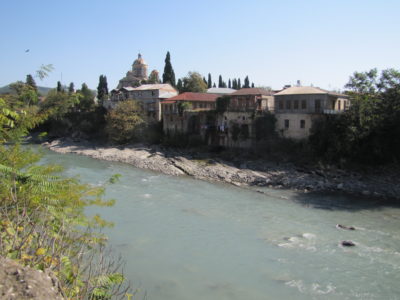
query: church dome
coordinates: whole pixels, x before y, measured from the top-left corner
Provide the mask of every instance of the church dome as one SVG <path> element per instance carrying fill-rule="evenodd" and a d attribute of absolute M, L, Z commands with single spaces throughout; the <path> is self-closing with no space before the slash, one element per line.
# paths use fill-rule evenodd
<path fill-rule="evenodd" d="M 142 57 L 140 53 L 139 52 L 138 57 L 134 62 L 133 65 L 147 65 L 143 58 Z"/>

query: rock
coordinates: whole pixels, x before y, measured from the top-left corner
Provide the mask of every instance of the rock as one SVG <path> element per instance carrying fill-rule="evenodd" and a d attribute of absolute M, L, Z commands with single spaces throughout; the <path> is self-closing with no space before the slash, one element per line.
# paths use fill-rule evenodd
<path fill-rule="evenodd" d="M 52 274 L 36 270 L 29 267 L 24 267 L 10 259 L 0 257 L 0 299 L 15 300 L 23 300 L 27 299 L 40 300 L 44 299 L 61 300 L 65 299 L 62 294 L 57 278 L 52 275 Z"/>
<path fill-rule="evenodd" d="M 340 244 L 345 247 L 352 247 L 357 245 L 354 243 L 355 242 L 344 240 L 346 241 L 342 241 Z"/>
<path fill-rule="evenodd" d="M 343 190 L 344 186 L 343 183 L 341 183 L 337 185 L 337 189 L 339 190 Z"/>
<path fill-rule="evenodd" d="M 336 228 L 340 229 L 351 230 L 355 230 L 355 227 L 351 226 L 347 226 L 339 224 L 338 225 L 337 223 Z"/>
<path fill-rule="evenodd" d="M 367 196 L 371 195 L 371 193 L 369 191 L 365 190 L 363 190 L 362 193 L 362 195 Z"/>

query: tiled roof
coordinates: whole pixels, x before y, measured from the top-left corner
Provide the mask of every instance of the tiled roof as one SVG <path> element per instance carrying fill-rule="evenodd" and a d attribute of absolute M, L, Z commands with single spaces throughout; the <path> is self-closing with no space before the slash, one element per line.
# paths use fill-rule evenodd
<path fill-rule="evenodd" d="M 204 93 L 198 93 L 186 92 L 168 99 L 168 101 L 202 101 L 215 102 L 217 98 L 221 96 L 221 95 L 216 94 Z"/>
<path fill-rule="evenodd" d="M 240 95 L 263 95 L 270 96 L 274 94 L 270 91 L 260 88 L 243 88 L 229 95 L 233 96 Z"/>
<path fill-rule="evenodd" d="M 276 96 L 285 95 L 296 95 L 315 94 L 326 94 L 343 97 L 348 97 L 345 95 L 341 94 L 322 89 L 321 88 L 313 87 L 294 86 L 285 89 L 275 94 Z"/>

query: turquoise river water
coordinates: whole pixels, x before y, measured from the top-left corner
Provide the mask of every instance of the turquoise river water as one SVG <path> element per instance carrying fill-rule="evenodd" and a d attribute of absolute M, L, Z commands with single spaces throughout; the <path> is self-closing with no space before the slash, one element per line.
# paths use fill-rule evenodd
<path fill-rule="evenodd" d="M 179 300 L 228 299 L 254 300 L 263 299 L 400 299 L 400 206 L 335 195 L 303 195 L 288 191 L 265 189 L 266 194 L 222 184 L 214 184 L 185 177 L 174 177 L 134 168 L 128 165 L 101 161 L 71 154 L 63 155 L 46 151 L 44 161 L 64 165 L 66 175 L 72 176 L 79 175 L 83 182 L 99 184 L 105 181 L 113 174 L 118 173 L 122 175 L 121 181 L 107 188 L 106 197 L 117 199 L 116 206 L 109 208 L 91 208 L 88 213 L 99 213 L 106 219 L 115 223 L 114 227 L 106 230 L 111 245 L 126 261 L 125 274 L 139 291 L 136 299 L 142 299 L 145 293 L 150 300 L 173 299 Z M 338 245 L 341 240 L 353 240 L 358 246 L 350 248 L 344 248 Z M 340 230 L 334 226 L 338 223 L 357 227 L 355 231 Z"/>

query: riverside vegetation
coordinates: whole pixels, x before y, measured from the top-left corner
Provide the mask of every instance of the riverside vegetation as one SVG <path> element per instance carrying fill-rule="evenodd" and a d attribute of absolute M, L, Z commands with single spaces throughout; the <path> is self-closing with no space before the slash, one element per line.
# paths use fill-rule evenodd
<path fill-rule="evenodd" d="M 200 173 L 188 171 L 184 173 L 201 178 L 231 182 L 289 188 L 300 190 L 337 191 L 354 192 L 358 194 L 392 197 L 397 194 L 396 180 L 399 168 L 400 152 L 400 72 L 393 69 L 383 70 L 380 74 L 374 69 L 367 72 L 355 72 L 350 78 L 346 87 L 351 103 L 349 110 L 337 115 L 327 115 L 314 125 L 308 140 L 296 141 L 284 139 L 278 136 L 275 130 L 275 118 L 273 114 L 256 117 L 254 121 L 256 145 L 253 149 L 238 154 L 234 149 L 216 149 L 208 146 L 198 137 L 181 134 L 173 136 L 163 135 L 162 124 L 147 125 L 145 114 L 133 99 L 122 102 L 112 111 L 107 112 L 93 101 L 93 95 L 84 91 L 84 86 L 81 91 L 73 92 L 54 91 L 42 102 L 41 110 L 53 109 L 53 113 L 45 124 L 38 127 L 42 131 L 48 131 L 51 139 L 68 137 L 72 140 L 50 144 L 51 149 L 61 151 L 62 145 L 69 149 L 72 141 L 84 141 L 76 147 L 83 151 L 70 150 L 83 153 L 84 147 L 91 153 L 97 148 L 124 147 L 138 143 L 149 145 L 149 155 L 161 147 L 165 157 L 170 157 L 181 152 L 181 161 L 187 161 L 186 167 L 193 170 L 197 168 L 193 166 L 197 156 L 201 159 L 219 160 L 222 165 L 248 166 L 255 162 L 258 167 L 252 169 L 256 172 L 261 171 L 279 175 L 265 176 L 271 179 L 264 182 L 257 181 L 254 176 L 244 179 L 224 175 L 222 171 L 207 175 L 202 169 Z M 216 115 L 226 110 L 229 102 L 229 97 L 223 96 L 217 100 L 216 110 L 208 113 Z M 230 126 L 232 137 L 238 139 L 247 138 L 248 134 L 236 126 Z M 105 156 L 98 153 L 89 155 L 104 159 L 128 161 L 126 157 L 119 158 L 114 154 Z M 132 164 L 147 168 L 153 163 L 135 163 L 137 159 L 133 153 Z M 201 76 L 195 76 L 197 81 L 202 81 Z M 192 163 L 185 159 L 193 156 Z M 268 167 L 272 163 L 278 166 L 273 168 Z M 297 180 L 311 177 L 312 180 Z M 288 174 L 296 174 L 295 179 Z"/>
<path fill-rule="evenodd" d="M 90 205 L 112 206 L 115 201 L 103 199 L 105 185 L 117 181 L 117 175 L 111 178 L 109 182 L 97 187 L 80 183 L 77 178 L 68 178 L 61 175 L 62 168 L 55 165 L 44 165 L 40 163 L 40 154 L 26 147 L 21 146 L 22 139 L 31 130 L 44 122 L 58 122 L 72 103 L 75 105 L 85 99 L 84 92 L 69 95 L 54 91 L 47 96 L 46 106 L 39 108 L 37 91 L 34 85 L 27 83 L 14 84 L 15 94 L 0 98 L 0 175 L 1 179 L 0 194 L 1 203 L 0 212 L 0 256 L 6 259 L 11 259 L 22 266 L 17 272 L 22 279 L 25 266 L 48 273 L 57 282 L 56 287 L 58 297 L 66 299 L 98 299 L 125 298 L 129 286 L 124 283 L 124 278 L 121 272 L 121 260 L 113 258 L 106 246 L 107 237 L 100 233 L 99 228 L 112 225 L 97 215 L 90 218 L 85 215 L 84 208 Z M 35 290 L 35 285 L 28 282 L 25 290 L 21 291 L 5 288 L 2 296 L 12 299 L 30 298 L 41 293 Z M 57 106 L 47 104 L 54 103 L 56 99 L 62 101 Z M 45 67 L 41 72 L 48 72 Z"/>

